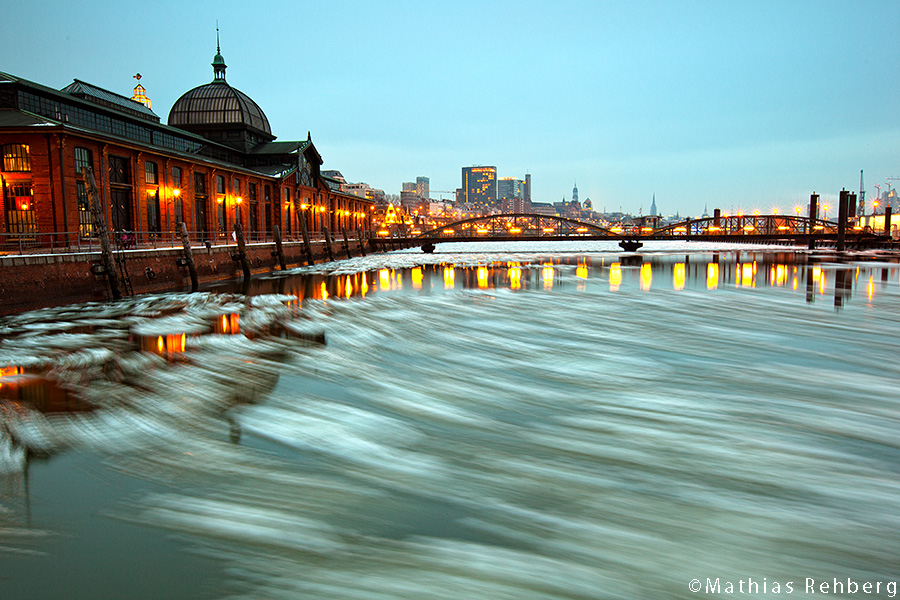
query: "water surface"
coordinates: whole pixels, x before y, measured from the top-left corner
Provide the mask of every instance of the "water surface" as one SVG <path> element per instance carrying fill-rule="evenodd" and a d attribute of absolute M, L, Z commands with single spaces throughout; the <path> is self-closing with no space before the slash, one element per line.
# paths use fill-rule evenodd
<path fill-rule="evenodd" d="M 0 590 L 15 597 L 143 597 L 196 598 L 683 598 L 693 578 L 793 584 L 799 594 L 807 578 L 891 582 L 897 577 L 900 447 L 897 398 L 900 266 L 876 255 L 862 260 L 749 248 L 726 250 L 706 245 L 663 246 L 637 255 L 564 245 L 454 248 L 429 256 L 409 251 L 336 263 L 255 282 L 249 296 L 222 288 L 197 294 L 170 294 L 36 311 L 0 321 L 1 425 L 0 430 Z M 68 579 L 49 579 L 61 566 Z"/>

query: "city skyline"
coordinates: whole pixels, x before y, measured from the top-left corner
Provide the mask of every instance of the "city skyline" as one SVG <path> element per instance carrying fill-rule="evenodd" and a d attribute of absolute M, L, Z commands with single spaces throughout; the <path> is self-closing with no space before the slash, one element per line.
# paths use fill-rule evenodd
<path fill-rule="evenodd" d="M 164 0 L 151 11 L 136 2 L 79 6 L 54 1 L 17 6 L 0 25 L 0 70 L 59 90 L 77 78 L 129 96 L 139 71 L 155 112 L 165 121 L 173 102 L 187 90 L 209 81 L 218 20 L 229 83 L 257 101 L 281 139 L 304 139 L 308 130 L 327 161 L 322 168 L 339 170 L 350 180 L 396 193 L 413 173 L 429 176 L 432 190 L 456 190 L 463 165 L 496 165 L 498 177 L 532 175 L 534 202 L 554 202 L 569 197 L 575 180 L 582 198 L 590 198 L 595 208 L 647 214 L 653 193 L 664 213 L 700 214 L 705 206 L 729 211 L 780 208 L 806 202 L 813 191 L 832 202 L 842 188 L 858 191 L 860 169 L 865 171 L 868 198 L 886 178 L 900 175 L 900 115 L 895 107 L 900 85 L 896 80 L 900 58 L 894 34 L 877 32 L 876 25 L 900 18 L 897 2 L 761 2 L 750 5 L 712 2 L 618 4 L 566 2 L 551 7 L 535 3 L 460 3 L 449 6 L 394 1 L 378 6 L 342 1 L 314 11 L 312 6 L 278 1 L 256 11 L 234 2 L 176 4 Z"/>

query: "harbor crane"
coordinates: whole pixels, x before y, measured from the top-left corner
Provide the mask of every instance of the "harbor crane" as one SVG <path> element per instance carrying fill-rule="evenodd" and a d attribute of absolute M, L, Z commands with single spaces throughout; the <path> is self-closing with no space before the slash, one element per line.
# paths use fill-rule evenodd
<path fill-rule="evenodd" d="M 863 179 L 863 170 L 861 170 L 860 173 L 859 199 L 857 214 L 857 216 L 861 217 L 864 215 L 865 207 L 865 189 Z"/>

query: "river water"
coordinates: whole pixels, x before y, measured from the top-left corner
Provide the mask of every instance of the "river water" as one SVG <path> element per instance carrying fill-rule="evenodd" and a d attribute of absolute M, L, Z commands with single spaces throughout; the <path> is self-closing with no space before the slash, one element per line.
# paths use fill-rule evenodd
<path fill-rule="evenodd" d="M 812 594 L 857 597 L 869 583 L 872 597 L 892 597 L 900 571 L 900 372 L 900 264 L 877 255 L 846 258 L 769 248 L 650 244 L 639 254 L 623 254 L 610 244 L 440 245 L 434 256 L 412 250 L 333 263 L 257 280 L 247 294 L 225 286 L 195 294 L 167 294 L 41 310 L 0 320 L 0 598 L 550 599 L 722 597 L 729 588 L 759 597 Z"/>

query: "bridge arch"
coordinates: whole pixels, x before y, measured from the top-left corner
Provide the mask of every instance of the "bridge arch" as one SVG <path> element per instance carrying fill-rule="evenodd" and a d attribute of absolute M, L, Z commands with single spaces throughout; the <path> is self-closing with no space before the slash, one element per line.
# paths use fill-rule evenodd
<path fill-rule="evenodd" d="M 668 236 L 675 237 L 703 236 L 707 237 L 745 235 L 783 235 L 787 236 L 817 234 L 837 234 L 838 223 L 818 219 L 814 220 L 807 217 L 774 214 L 772 215 L 733 215 L 686 220 L 654 230 L 651 235 L 662 237 Z"/>
<path fill-rule="evenodd" d="M 508 237 L 522 238 L 543 237 L 566 237 L 597 236 L 622 237 L 610 229 L 590 223 L 562 217 L 527 213 L 514 213 L 476 217 L 458 221 L 421 233 L 417 238 L 438 240 L 449 238 L 485 238 Z"/>

